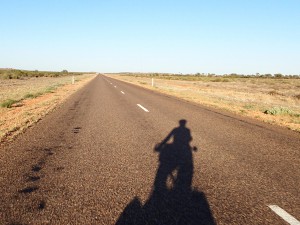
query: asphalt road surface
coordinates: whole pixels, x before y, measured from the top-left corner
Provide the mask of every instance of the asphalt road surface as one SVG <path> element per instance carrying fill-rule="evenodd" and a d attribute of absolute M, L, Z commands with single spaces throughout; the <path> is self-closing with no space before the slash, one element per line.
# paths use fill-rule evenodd
<path fill-rule="evenodd" d="M 210 109 L 122 82 L 100 74 L 83 88 L 69 98 L 66 103 L 40 121 L 11 143 L 1 146 L 0 155 L 0 224 L 161 224 L 171 225 L 208 224 L 299 224 L 300 216 L 300 135 L 291 131 L 234 115 L 226 112 Z"/>

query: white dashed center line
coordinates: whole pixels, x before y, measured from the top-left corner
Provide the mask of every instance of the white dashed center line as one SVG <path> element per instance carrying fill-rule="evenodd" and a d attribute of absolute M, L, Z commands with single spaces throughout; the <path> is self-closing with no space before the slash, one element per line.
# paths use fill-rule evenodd
<path fill-rule="evenodd" d="M 116 88 L 118 86 L 113 86 Z"/>
<path fill-rule="evenodd" d="M 146 112 L 148 112 L 150 111 L 146 109 L 146 108 L 139 104 L 136 105 L 138 106 Z"/>
<path fill-rule="evenodd" d="M 121 92 L 122 94 L 126 94 L 122 91 Z"/>
<path fill-rule="evenodd" d="M 284 210 L 278 206 L 276 205 L 269 205 L 268 207 L 284 220 L 291 225 L 300 225 L 300 222 L 295 218 L 288 213 Z"/>

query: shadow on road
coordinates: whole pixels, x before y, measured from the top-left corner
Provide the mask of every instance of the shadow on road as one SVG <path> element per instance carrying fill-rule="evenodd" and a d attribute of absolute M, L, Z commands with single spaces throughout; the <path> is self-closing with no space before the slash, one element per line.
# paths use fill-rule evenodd
<path fill-rule="evenodd" d="M 159 153 L 159 165 L 154 182 L 153 190 L 147 202 L 143 205 L 137 196 L 127 205 L 115 225 L 142 225 L 146 224 L 165 225 L 175 225 L 179 224 L 190 225 L 212 225 L 216 224 L 214 220 L 204 193 L 192 189 L 193 167 L 193 151 L 197 151 L 196 147 L 192 148 L 190 145 L 192 138 L 190 130 L 186 126 L 186 120 L 179 120 L 179 127 L 174 128 L 163 141 L 155 146 L 155 151 Z M 173 143 L 167 144 L 171 139 L 173 139 Z"/>

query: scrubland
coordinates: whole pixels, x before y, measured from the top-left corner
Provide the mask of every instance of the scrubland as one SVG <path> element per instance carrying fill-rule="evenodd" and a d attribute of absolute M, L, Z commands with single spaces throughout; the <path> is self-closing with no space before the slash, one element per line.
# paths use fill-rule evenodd
<path fill-rule="evenodd" d="M 72 84 L 72 80 L 73 76 L 67 74 L 63 76 L 50 77 L 24 77 L 17 79 L 0 79 L 0 142 L 10 140 L 15 136 L 39 120 L 57 106 L 62 103 L 65 99 L 92 79 L 96 75 L 92 74 L 77 75 L 73 77 L 75 78 L 75 84 Z"/>
<path fill-rule="evenodd" d="M 166 75 L 162 76 L 155 76 L 144 74 L 106 74 L 117 79 L 136 84 L 146 88 L 153 89 L 171 95 L 196 103 L 227 110 L 239 114 L 261 120 L 271 124 L 276 124 L 300 132 L 300 79 L 291 77 L 287 78 L 281 77 L 272 78 L 250 77 L 229 77 L 187 76 L 183 75 L 179 76 Z M 154 85 L 152 88 L 152 78 L 154 78 Z"/>

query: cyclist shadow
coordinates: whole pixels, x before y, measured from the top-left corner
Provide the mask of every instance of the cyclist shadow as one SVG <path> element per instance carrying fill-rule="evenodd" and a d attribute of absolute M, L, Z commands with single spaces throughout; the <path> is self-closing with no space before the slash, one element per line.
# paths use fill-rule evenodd
<path fill-rule="evenodd" d="M 192 139 L 190 131 L 186 126 L 186 120 L 179 120 L 179 127 L 174 128 L 164 140 L 155 146 L 155 151 L 159 153 L 159 165 L 154 182 L 153 190 L 149 198 L 143 206 L 137 196 L 127 205 L 115 225 L 140 224 L 155 224 L 174 225 L 178 224 L 191 225 L 212 225 L 216 224 L 214 220 L 204 193 L 197 191 L 192 188 L 192 180 L 194 171 L 193 162 L 193 151 L 197 151 L 196 147 L 191 148 L 190 143 Z M 167 143 L 173 138 L 173 143 L 169 144 Z"/>

